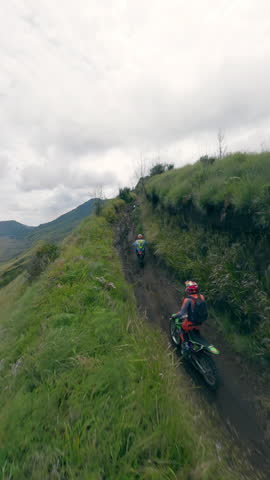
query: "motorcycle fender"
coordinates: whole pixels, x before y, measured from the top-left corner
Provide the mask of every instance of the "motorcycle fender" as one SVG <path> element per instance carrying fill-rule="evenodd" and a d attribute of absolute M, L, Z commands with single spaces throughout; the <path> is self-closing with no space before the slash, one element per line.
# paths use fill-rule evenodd
<path fill-rule="evenodd" d="M 220 353 L 218 349 L 212 345 L 209 345 L 207 348 L 207 350 L 211 353 L 215 355 L 219 355 Z"/>

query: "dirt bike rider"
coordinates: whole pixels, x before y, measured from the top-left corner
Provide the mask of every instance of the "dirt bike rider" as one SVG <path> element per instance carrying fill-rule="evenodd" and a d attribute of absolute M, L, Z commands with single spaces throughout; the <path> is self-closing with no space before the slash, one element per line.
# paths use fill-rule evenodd
<path fill-rule="evenodd" d="M 138 234 L 137 239 L 133 244 L 133 245 L 135 248 L 135 249 L 137 256 L 139 251 L 143 251 L 143 254 L 145 254 L 145 247 L 147 244 L 147 242 L 143 239 L 143 235 L 142 234 Z"/>
<path fill-rule="evenodd" d="M 181 328 L 180 337 L 182 344 L 181 349 L 183 354 L 186 355 L 190 349 L 188 341 L 188 332 L 195 330 L 199 330 L 201 324 L 206 320 L 208 316 L 207 307 L 205 299 L 203 295 L 199 293 L 199 288 L 197 283 L 192 281 L 185 281 L 185 291 L 186 295 L 182 303 L 180 311 L 171 317 L 176 320 L 176 327 Z"/>

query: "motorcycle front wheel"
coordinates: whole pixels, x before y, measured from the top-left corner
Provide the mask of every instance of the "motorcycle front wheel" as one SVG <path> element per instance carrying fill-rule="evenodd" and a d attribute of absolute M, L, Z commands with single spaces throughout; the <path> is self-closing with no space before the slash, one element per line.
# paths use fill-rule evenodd
<path fill-rule="evenodd" d="M 203 352 L 198 355 L 196 355 L 196 367 L 199 371 L 203 377 L 205 382 L 212 391 L 216 391 L 219 386 L 220 381 L 219 380 L 219 376 L 218 371 L 216 365 L 214 361 L 209 355 L 204 352 Z"/>
<path fill-rule="evenodd" d="M 175 320 L 173 319 L 171 319 L 170 322 L 170 335 L 172 342 L 175 347 L 180 347 L 181 342 L 180 337 L 180 333 L 179 328 L 177 328 L 175 324 Z"/>

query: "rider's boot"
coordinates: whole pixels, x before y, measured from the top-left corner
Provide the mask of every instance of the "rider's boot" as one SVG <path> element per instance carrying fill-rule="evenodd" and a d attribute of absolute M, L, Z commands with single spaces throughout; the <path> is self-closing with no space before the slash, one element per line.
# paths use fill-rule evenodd
<path fill-rule="evenodd" d="M 184 357 L 188 357 L 188 356 L 190 352 L 190 350 L 189 343 L 186 341 L 182 343 L 181 348 L 181 353 L 183 356 Z"/>

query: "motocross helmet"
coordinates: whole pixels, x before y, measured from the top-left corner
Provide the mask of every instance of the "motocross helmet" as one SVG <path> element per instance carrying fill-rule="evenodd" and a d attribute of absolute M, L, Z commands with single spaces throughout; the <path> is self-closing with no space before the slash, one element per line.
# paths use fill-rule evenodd
<path fill-rule="evenodd" d="M 190 281 L 186 281 L 185 284 L 185 290 L 186 294 L 194 294 L 198 293 L 199 289 L 198 284 L 196 282 Z"/>
<path fill-rule="evenodd" d="M 138 239 L 143 239 L 143 235 L 142 234 L 138 234 L 138 238 L 137 236 Z"/>

